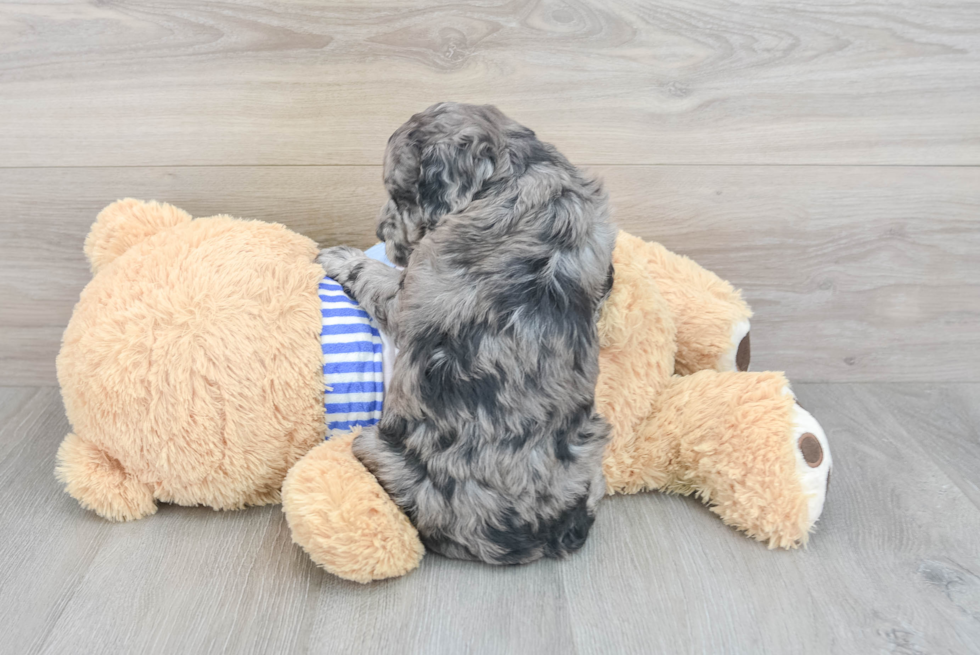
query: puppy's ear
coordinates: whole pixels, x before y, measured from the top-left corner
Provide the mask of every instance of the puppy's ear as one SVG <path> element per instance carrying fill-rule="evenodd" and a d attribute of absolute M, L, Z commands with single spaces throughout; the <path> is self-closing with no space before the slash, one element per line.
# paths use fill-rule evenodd
<path fill-rule="evenodd" d="M 420 156 L 420 173 L 418 187 L 419 204 L 431 228 L 442 215 L 459 211 L 469 204 L 473 197 L 493 174 L 495 166 L 493 145 L 486 134 L 469 132 L 431 144 L 423 149 Z"/>

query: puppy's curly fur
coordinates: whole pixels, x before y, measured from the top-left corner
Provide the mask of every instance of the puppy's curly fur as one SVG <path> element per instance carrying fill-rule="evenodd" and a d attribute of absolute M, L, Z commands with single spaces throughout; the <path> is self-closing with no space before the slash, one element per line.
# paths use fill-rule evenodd
<path fill-rule="evenodd" d="M 607 219 L 606 197 L 599 182 L 573 167 L 558 151 L 493 107 L 440 103 L 414 116 L 391 136 L 385 155 L 384 180 L 390 199 L 380 213 L 377 231 L 391 260 L 406 268 L 399 272 L 346 247 L 323 250 L 318 261 L 393 336 L 399 348 L 380 423 L 354 440 L 354 452 L 414 522 L 428 549 L 453 557 L 506 565 L 565 555 L 583 546 L 605 486 L 600 463 L 610 429 L 593 408 L 599 349 L 595 317 L 611 288 L 614 231 Z"/>

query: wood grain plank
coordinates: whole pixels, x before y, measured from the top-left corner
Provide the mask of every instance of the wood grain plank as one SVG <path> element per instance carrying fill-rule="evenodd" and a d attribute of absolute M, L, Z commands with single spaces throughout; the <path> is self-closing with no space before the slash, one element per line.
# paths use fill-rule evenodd
<path fill-rule="evenodd" d="M 980 636 L 980 557 L 974 539 L 980 528 L 980 511 L 934 458 L 950 461 L 965 454 L 955 429 L 941 435 L 935 415 L 900 407 L 932 408 L 962 419 L 976 433 L 973 405 L 980 385 L 812 384 L 797 387 L 799 398 L 827 427 L 836 463 L 828 506 L 806 550 L 772 552 L 732 531 L 693 499 L 652 494 L 606 499 L 585 549 L 568 559 L 503 569 L 427 556 L 420 569 L 404 578 L 366 586 L 342 581 L 317 570 L 290 540 L 283 516 L 276 506 L 233 512 L 163 506 L 157 515 L 131 524 L 109 524 L 82 510 L 60 490 L 51 473 L 55 449 L 67 428 L 56 389 L 0 389 L 0 443 L 14 446 L 0 453 L 0 580 L 5 649 L 18 653 L 149 652 L 581 653 L 686 652 L 977 652 Z"/>
<path fill-rule="evenodd" d="M 0 505 L 0 579 L 0 613 L 4 618 L 3 648 L 18 653 L 38 653 L 109 535 L 109 524 L 81 511 L 75 515 L 64 512 L 74 501 L 65 495 L 54 478 L 54 453 L 69 429 L 57 388 L 32 389 L 30 401 L 0 426 L 0 498 L 5 499 Z"/>
<path fill-rule="evenodd" d="M 0 326 L 0 386 L 13 386 L 28 385 L 51 386 L 57 384 L 57 378 L 55 361 L 59 351 L 64 326 Z"/>
<path fill-rule="evenodd" d="M 651 167 L 613 166 L 594 169 L 607 181 L 616 222 L 625 229 L 688 255 L 741 287 L 755 310 L 753 360 L 755 368 L 784 370 L 797 381 L 979 381 L 980 365 L 980 167 Z M 168 200 L 199 216 L 220 213 L 282 222 L 326 245 L 342 243 L 365 247 L 374 243 L 374 218 L 383 198 L 378 167 L 181 167 L 0 170 L 0 345 L 4 384 L 55 384 L 53 363 L 61 332 L 89 275 L 81 250 L 84 237 L 98 210 L 114 198 L 130 196 Z"/>
<path fill-rule="evenodd" d="M 874 414 L 893 416 L 898 424 L 917 426 L 923 450 L 934 462 L 976 506 L 980 507 L 980 419 L 980 384 L 929 386 L 923 388 L 918 385 L 896 385 L 887 387 L 887 393 L 880 391 L 875 393 L 867 411 Z"/>
<path fill-rule="evenodd" d="M 732 3 L 725 0 L 471 0 L 466 2 L 300 3 L 265 0 L 207 3 L 190 0 L 155 0 L 110 4 L 66 0 L 60 3 L 0 3 L 0 112 L 8 129 L 0 131 L 0 166 L 319 164 L 376 164 L 387 136 L 411 114 L 440 99 L 494 103 L 562 148 L 575 161 L 586 164 L 802 164 L 980 164 L 980 124 L 975 113 L 980 84 L 980 5 L 966 1 Z"/>
<path fill-rule="evenodd" d="M 572 638 L 568 604 L 560 573 L 561 562 L 542 562 L 529 567 L 494 567 L 428 556 L 419 570 L 407 577 L 384 583 L 380 589 L 352 589 L 350 595 L 355 602 L 339 607 L 321 594 L 307 645 L 310 652 L 363 652 L 425 655 L 431 653 L 537 653 L 558 655 L 578 652 Z M 324 587 L 334 587 L 334 580 L 324 580 Z"/>
<path fill-rule="evenodd" d="M 107 526 L 111 533 L 86 572 L 84 583 L 66 604 L 41 653 L 72 653 L 80 651 L 160 653 L 189 652 L 296 652 L 296 637 L 311 618 L 305 609 L 313 589 L 308 582 L 313 566 L 301 551 L 290 546 L 288 530 L 277 506 L 232 513 L 220 513 L 204 508 L 165 507 L 149 521 Z M 69 498 L 61 511 L 80 521 L 83 511 Z"/>
<path fill-rule="evenodd" d="M 20 414 L 25 404 L 29 402 L 38 392 L 37 388 L 29 387 L 0 387 L 0 444 L 0 448 L 4 448 L 6 444 L 13 442 L 18 431 L 18 426 L 10 421 L 14 416 Z M 0 451 L 0 460 L 3 456 L 3 451 Z"/>

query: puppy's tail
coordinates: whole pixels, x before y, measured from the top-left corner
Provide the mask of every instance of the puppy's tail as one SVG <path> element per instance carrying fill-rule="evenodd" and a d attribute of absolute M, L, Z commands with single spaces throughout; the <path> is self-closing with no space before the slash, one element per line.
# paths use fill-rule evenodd
<path fill-rule="evenodd" d="M 567 509 L 555 520 L 551 534 L 546 543 L 545 556 L 555 558 L 563 558 L 582 548 L 586 540 L 595 518 L 594 514 L 588 510 L 587 496 L 582 496 L 576 504 Z"/>
<path fill-rule="evenodd" d="M 545 557 L 554 558 L 563 558 L 580 549 L 584 544 L 594 520 L 594 514 L 589 508 L 588 496 L 584 495 L 553 519 L 540 522 L 535 526 L 525 522 L 517 523 L 514 511 L 506 512 L 503 518 L 503 529 L 489 525 L 486 530 L 487 541 L 493 545 L 492 554 L 486 550 L 477 548 L 472 553 L 461 545 L 445 540 L 441 541 L 428 536 L 425 540 L 426 547 L 445 556 L 466 559 L 478 559 L 491 564 L 508 565 L 529 563 Z"/>

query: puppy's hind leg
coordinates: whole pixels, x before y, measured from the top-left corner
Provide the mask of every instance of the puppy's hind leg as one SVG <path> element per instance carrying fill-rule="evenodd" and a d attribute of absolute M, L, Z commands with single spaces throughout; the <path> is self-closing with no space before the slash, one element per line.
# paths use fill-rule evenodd
<path fill-rule="evenodd" d="M 369 470 L 374 474 L 382 465 L 382 460 L 387 451 L 386 447 L 382 453 L 383 446 L 379 443 L 378 434 L 378 425 L 373 425 L 364 428 L 355 438 L 352 443 L 352 451 L 355 457 Z"/>
<path fill-rule="evenodd" d="M 381 425 L 385 422 L 383 417 L 382 423 L 367 427 L 352 442 L 352 453 L 375 477 L 391 498 L 414 522 L 417 518 L 416 511 L 420 500 L 418 496 L 422 484 L 428 477 L 427 470 L 417 456 L 412 456 L 407 449 L 394 445 L 392 441 L 381 433 Z M 396 439 L 402 439 L 400 434 Z"/>

